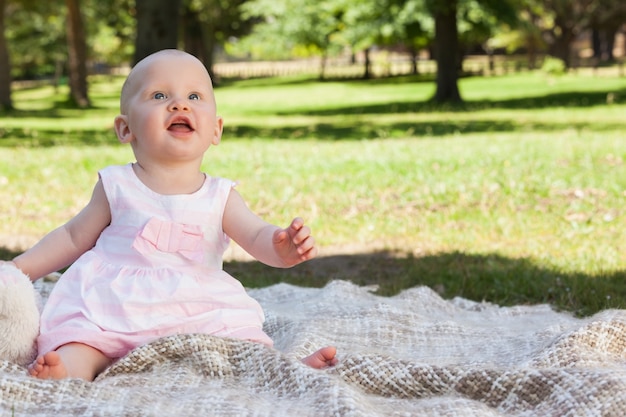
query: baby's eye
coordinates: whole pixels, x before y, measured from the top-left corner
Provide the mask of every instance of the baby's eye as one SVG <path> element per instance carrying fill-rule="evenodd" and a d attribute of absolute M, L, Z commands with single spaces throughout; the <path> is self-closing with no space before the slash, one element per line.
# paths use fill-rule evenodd
<path fill-rule="evenodd" d="M 191 100 L 198 100 L 200 99 L 199 95 L 195 93 L 191 93 L 188 98 Z"/>
<path fill-rule="evenodd" d="M 161 100 L 166 99 L 166 95 L 165 94 L 160 92 L 157 92 L 153 94 L 153 98 L 157 100 Z"/>

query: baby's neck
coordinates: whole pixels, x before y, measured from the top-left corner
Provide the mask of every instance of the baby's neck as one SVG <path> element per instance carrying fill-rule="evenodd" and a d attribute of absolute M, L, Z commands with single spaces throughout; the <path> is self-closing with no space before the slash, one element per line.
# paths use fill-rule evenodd
<path fill-rule="evenodd" d="M 135 162 L 132 166 L 135 174 L 140 181 L 147 187 L 158 194 L 167 195 L 192 194 L 200 189 L 205 181 L 206 175 L 197 168 L 191 169 L 170 168 L 147 166 Z"/>

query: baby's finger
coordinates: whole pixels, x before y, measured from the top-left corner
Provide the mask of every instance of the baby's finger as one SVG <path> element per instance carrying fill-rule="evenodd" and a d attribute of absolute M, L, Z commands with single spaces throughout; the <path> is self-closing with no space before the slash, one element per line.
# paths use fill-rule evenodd
<path fill-rule="evenodd" d="M 293 219 L 290 225 L 290 229 L 297 232 L 298 231 L 303 227 L 304 223 L 303 219 L 299 217 L 297 217 Z"/>
<path fill-rule="evenodd" d="M 307 226 L 302 226 L 296 233 L 296 234 L 292 236 L 292 241 L 295 245 L 299 245 L 303 243 L 307 238 L 311 237 L 311 229 Z"/>
<path fill-rule="evenodd" d="M 313 245 L 308 249 L 302 252 L 300 252 L 301 246 L 298 250 L 300 257 L 301 260 L 304 261 L 312 259 L 316 257 L 318 252 L 317 247 Z"/>
<path fill-rule="evenodd" d="M 317 250 L 315 246 L 315 242 L 314 237 L 310 236 L 305 239 L 298 245 L 297 250 L 300 255 L 303 255 L 312 250 L 314 250 L 313 254 L 317 254 Z"/>

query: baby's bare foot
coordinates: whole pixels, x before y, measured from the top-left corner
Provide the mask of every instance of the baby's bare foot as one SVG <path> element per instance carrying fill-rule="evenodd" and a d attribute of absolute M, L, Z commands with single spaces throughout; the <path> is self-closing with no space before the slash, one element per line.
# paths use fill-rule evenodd
<path fill-rule="evenodd" d="M 40 379 L 61 379 L 69 377 L 65 366 L 62 361 L 60 356 L 57 352 L 53 351 L 38 357 L 28 368 L 30 375 Z"/>
<path fill-rule="evenodd" d="M 304 358 L 302 360 L 303 363 L 313 368 L 320 369 L 335 365 L 339 362 L 336 357 L 336 348 L 332 346 L 327 346 Z"/>

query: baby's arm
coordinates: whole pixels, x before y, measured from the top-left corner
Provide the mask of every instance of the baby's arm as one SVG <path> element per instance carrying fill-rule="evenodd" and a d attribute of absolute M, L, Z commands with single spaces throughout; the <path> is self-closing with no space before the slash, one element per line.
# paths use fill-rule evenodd
<path fill-rule="evenodd" d="M 90 201 L 78 214 L 64 225 L 59 227 L 48 234 L 33 247 L 15 258 L 12 262 L 34 281 L 46 275 L 69 265 L 85 252 L 93 247 L 102 230 L 109 224 L 111 218 L 109 205 L 101 181 L 97 182 Z"/>
<path fill-rule="evenodd" d="M 250 210 L 238 192 L 232 188 L 227 201 L 223 219 L 223 228 L 225 233 L 256 259 L 270 266 L 287 268 L 316 257 L 317 249 L 309 228 L 300 218 L 295 218 L 287 228 L 283 229 L 264 221 Z"/>

